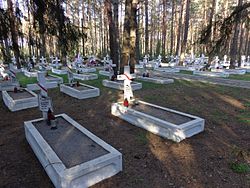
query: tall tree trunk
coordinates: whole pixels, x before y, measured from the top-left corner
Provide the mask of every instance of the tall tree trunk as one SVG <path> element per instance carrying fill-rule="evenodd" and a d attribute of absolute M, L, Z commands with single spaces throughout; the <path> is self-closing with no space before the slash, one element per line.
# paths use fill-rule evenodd
<path fill-rule="evenodd" d="M 132 0 L 126 0 L 125 3 L 125 18 L 124 22 L 123 39 L 123 43 L 121 57 L 121 62 L 120 73 L 123 73 L 124 69 L 124 66 L 128 65 L 128 64 L 130 57 L 130 26 L 131 10 L 131 6 Z"/>
<path fill-rule="evenodd" d="M 131 8 L 130 31 L 130 63 L 131 73 L 134 73 L 134 70 L 136 62 L 136 38 L 137 22 L 137 10 L 138 0 L 132 0 Z"/>
<path fill-rule="evenodd" d="M 149 48 L 148 50 L 149 44 L 149 34 L 148 23 L 149 21 L 148 16 L 149 18 L 148 13 L 148 0 L 145 0 L 145 54 L 148 54 L 149 52 Z M 152 23 L 151 24 L 152 26 Z"/>
<path fill-rule="evenodd" d="M 118 68 L 120 67 L 120 56 L 119 58 L 120 52 L 119 35 L 119 2 L 117 0 L 113 0 L 113 4 L 114 14 L 114 50 L 113 48 L 114 52 L 114 58 L 113 60 L 116 65 L 116 68 L 115 66 L 114 71 L 115 75 L 117 75 Z"/>
<path fill-rule="evenodd" d="M 174 37 L 174 30 L 173 32 L 174 28 L 174 18 L 175 4 L 175 0 L 172 1 L 172 6 L 171 21 L 171 32 L 170 30 L 171 34 L 169 35 L 171 35 L 170 44 L 170 53 L 172 56 L 173 51 L 173 47 Z"/>
<path fill-rule="evenodd" d="M 12 0 L 7 0 L 8 10 L 9 15 L 10 19 L 10 26 L 12 42 L 13 49 L 15 58 L 16 58 L 17 68 L 20 69 L 21 67 L 21 65 L 19 61 L 20 53 L 18 43 L 18 37 L 16 25 L 15 17 L 13 9 L 13 5 Z"/>
<path fill-rule="evenodd" d="M 234 64 L 237 59 L 237 54 L 238 44 L 239 28 L 240 30 L 239 26 L 241 17 L 241 14 L 240 14 L 236 17 L 236 21 L 234 27 L 234 33 L 230 49 L 230 59 L 231 57 L 230 64 L 230 68 L 233 68 L 234 66 Z M 239 0 L 238 2 L 238 6 L 242 5 L 242 0 Z"/>
<path fill-rule="evenodd" d="M 111 58 L 116 65 L 116 67 L 118 67 L 118 54 L 117 49 L 118 51 L 117 36 L 117 28 L 115 28 L 115 24 L 113 18 L 112 5 L 110 1 L 111 0 L 105 0 L 105 5 L 106 13 L 108 18 L 109 26 L 109 35 L 110 39 L 109 43 L 110 49 L 110 54 Z M 117 69 L 118 68 L 114 68 L 115 75 L 117 75 Z"/>
<path fill-rule="evenodd" d="M 163 15 L 162 30 L 162 55 L 165 60 L 166 50 L 166 30 L 167 32 L 166 23 L 166 18 L 167 10 L 166 8 L 167 4 L 166 6 L 167 1 L 165 0 L 163 0 Z"/>
<path fill-rule="evenodd" d="M 179 21 L 178 23 L 177 40 L 176 51 L 176 55 L 178 55 L 179 57 L 180 53 L 179 51 L 180 47 L 180 42 L 182 30 L 182 23 L 183 9 L 183 0 L 181 0 L 180 5 Z"/>
<path fill-rule="evenodd" d="M 189 27 L 190 13 L 190 0 L 186 0 L 186 8 L 185 19 L 184 30 L 184 34 L 182 43 L 181 48 L 181 62 L 183 62 L 185 53 L 186 53 L 187 42 L 188 36 Z"/>

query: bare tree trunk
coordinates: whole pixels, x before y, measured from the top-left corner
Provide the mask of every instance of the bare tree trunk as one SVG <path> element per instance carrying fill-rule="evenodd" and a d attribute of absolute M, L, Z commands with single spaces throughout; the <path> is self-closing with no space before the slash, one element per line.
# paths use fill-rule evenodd
<path fill-rule="evenodd" d="M 175 0 L 172 1 L 172 6 L 171 21 L 171 31 L 169 32 L 171 32 L 170 47 L 170 52 L 171 56 L 173 52 L 173 47 L 174 37 L 174 33 L 173 28 L 174 30 L 173 26 L 174 28 L 174 18 L 175 4 Z"/>
<path fill-rule="evenodd" d="M 124 66 L 128 65 L 129 60 L 130 56 L 130 26 L 131 10 L 131 6 L 132 0 L 126 0 L 125 3 L 125 18 L 124 23 L 123 38 L 123 42 L 121 58 L 121 62 L 120 73 L 123 73 L 124 70 Z"/>
<path fill-rule="evenodd" d="M 182 22 L 183 8 L 183 0 L 181 0 L 180 5 L 179 21 L 178 26 L 177 42 L 176 49 L 176 55 L 180 55 L 179 48 L 180 50 L 180 42 L 182 30 Z"/>
<path fill-rule="evenodd" d="M 110 48 L 110 54 L 111 58 L 116 65 L 116 67 L 118 67 L 118 54 L 117 49 L 118 51 L 117 36 L 117 28 L 115 28 L 115 24 L 113 18 L 112 5 L 110 1 L 111 0 L 105 0 L 105 5 L 106 13 L 108 18 L 109 26 L 109 32 L 110 42 L 109 40 Z M 117 68 L 116 68 L 114 69 L 115 75 L 117 75 Z"/>
<path fill-rule="evenodd" d="M 136 38 L 137 22 L 136 16 L 137 14 L 137 10 L 138 0 L 132 0 L 131 8 L 130 31 L 130 63 L 131 73 L 134 73 L 134 70 L 136 62 Z"/>
<path fill-rule="evenodd" d="M 145 54 L 148 54 L 149 52 L 149 48 L 148 50 L 149 44 L 149 36 L 148 21 L 149 23 L 148 14 L 148 0 L 145 0 Z"/>
<path fill-rule="evenodd" d="M 231 59 L 230 64 L 230 68 L 234 68 L 234 64 L 237 59 L 237 55 L 238 43 L 239 29 L 239 25 L 241 17 L 241 15 L 239 15 L 236 17 L 236 21 L 234 27 L 234 33 L 230 49 L 230 57 Z M 242 5 L 242 0 L 239 0 L 238 2 L 238 6 Z"/>
<path fill-rule="evenodd" d="M 162 55 L 165 60 L 166 50 L 166 30 L 167 32 L 166 24 L 166 16 L 167 12 L 166 8 L 167 4 L 166 6 L 167 1 L 165 0 L 163 0 L 163 19 L 162 26 L 163 24 L 162 28 L 163 26 L 162 31 Z"/>
<path fill-rule="evenodd" d="M 12 0 L 7 0 L 8 10 L 8 11 L 10 18 L 10 28 L 11 32 L 12 44 L 14 53 L 16 60 L 18 70 L 19 69 L 21 68 L 21 65 L 19 61 L 20 53 L 18 43 L 18 38 L 16 24 L 15 17 L 13 9 L 13 5 Z"/>
<path fill-rule="evenodd" d="M 186 8 L 185 19 L 184 30 L 184 34 L 182 43 L 181 48 L 181 62 L 183 62 L 185 53 L 186 51 L 187 44 L 188 34 L 189 27 L 190 13 L 190 0 L 186 0 Z"/>

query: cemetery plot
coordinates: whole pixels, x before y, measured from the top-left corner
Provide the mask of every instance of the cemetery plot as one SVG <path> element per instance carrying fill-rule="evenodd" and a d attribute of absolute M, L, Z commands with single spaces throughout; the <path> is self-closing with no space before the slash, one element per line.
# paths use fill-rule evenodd
<path fill-rule="evenodd" d="M 89 73 L 81 74 L 73 73 L 73 77 L 74 79 L 83 80 L 93 80 L 98 79 L 98 75 L 96 74 Z"/>
<path fill-rule="evenodd" d="M 155 134 L 172 140 L 176 142 L 179 142 L 186 138 L 190 137 L 203 131 L 204 129 L 204 123 L 205 123 L 204 119 L 184 113 L 170 109 L 148 103 L 142 101 L 138 101 L 138 104 L 133 105 L 127 108 L 121 102 L 113 103 L 111 107 L 111 111 L 112 115 L 117 116 L 122 119 L 136 126 L 140 127 L 149 131 Z"/>
<path fill-rule="evenodd" d="M 65 69 L 60 69 L 52 68 L 52 73 L 56 74 L 61 75 L 67 74 L 67 70 Z"/>
<path fill-rule="evenodd" d="M 23 69 L 23 72 L 25 76 L 30 77 L 37 77 L 37 71 L 34 70 L 32 71 L 33 70 L 29 71 L 27 69 Z"/>
<path fill-rule="evenodd" d="M 216 72 L 202 71 L 193 71 L 193 74 L 196 75 L 204 76 L 213 77 L 229 77 L 229 73 L 223 72 Z"/>
<path fill-rule="evenodd" d="M 109 71 L 101 70 L 99 72 L 100 75 L 107 76 L 109 77 L 110 76 L 110 72 Z"/>
<path fill-rule="evenodd" d="M 227 73 L 230 75 L 242 75 L 246 74 L 246 70 L 242 69 L 211 69 L 211 72 Z"/>
<path fill-rule="evenodd" d="M 100 95 L 100 91 L 99 88 L 93 87 L 92 86 L 80 83 L 78 87 L 77 84 L 61 84 L 60 87 L 60 91 L 75 98 L 80 99 L 84 99 L 89 98 L 96 97 Z"/>
<path fill-rule="evenodd" d="M 5 91 L 3 90 L 7 91 L 5 90 L 9 91 L 9 90 L 13 91 L 15 87 L 19 87 L 19 83 L 16 81 L 14 82 L 10 80 L 0 80 L 0 91 Z"/>
<path fill-rule="evenodd" d="M 180 69 L 176 68 L 157 68 L 153 69 L 156 71 L 163 72 L 173 73 L 177 73 L 180 72 Z"/>
<path fill-rule="evenodd" d="M 103 80 L 102 82 L 103 86 L 113 88 L 113 89 L 124 90 L 124 82 L 121 80 L 114 81 L 108 80 Z M 131 84 L 132 90 L 135 91 L 133 90 L 138 90 L 142 88 L 142 83 L 136 82 L 133 81 Z"/>
<path fill-rule="evenodd" d="M 62 84 L 63 82 L 63 78 L 55 75 L 49 74 L 45 77 L 45 78 L 47 82 L 57 82 L 58 84 Z"/>
<path fill-rule="evenodd" d="M 77 72 L 78 71 L 81 73 L 87 73 L 96 72 L 96 68 L 90 67 L 84 67 L 82 68 L 77 68 Z"/>
<path fill-rule="evenodd" d="M 2 97 L 5 104 L 9 109 L 11 111 L 17 111 L 29 108 L 37 107 L 38 105 L 38 100 L 37 95 L 33 92 L 26 89 L 22 89 L 24 90 L 18 90 L 17 92 L 11 91 L 2 91 Z"/>
<path fill-rule="evenodd" d="M 160 84 L 167 84 L 174 83 L 174 81 L 175 80 L 161 77 L 149 77 L 137 76 L 137 79 L 144 81 L 155 83 Z"/>
<path fill-rule="evenodd" d="M 122 154 L 99 138 L 90 132 L 75 121 L 65 114 L 56 115 L 57 129 L 53 130 L 47 125 L 46 121 L 42 119 L 38 119 L 26 122 L 24 124 L 26 138 L 43 167 L 53 183 L 55 187 L 89 187 L 122 171 Z"/>

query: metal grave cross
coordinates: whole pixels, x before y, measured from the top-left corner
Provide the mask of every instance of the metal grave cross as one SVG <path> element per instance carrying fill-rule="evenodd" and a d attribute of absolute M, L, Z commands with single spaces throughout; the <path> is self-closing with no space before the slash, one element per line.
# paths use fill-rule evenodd
<path fill-rule="evenodd" d="M 71 86 L 72 86 L 74 79 L 73 73 L 72 72 L 70 68 L 68 66 L 68 81 L 70 85 Z"/>
<path fill-rule="evenodd" d="M 123 75 L 119 75 L 117 76 L 117 80 L 123 80 L 124 82 L 124 101 L 126 98 L 129 102 L 130 101 L 134 98 L 132 89 L 131 84 L 133 78 L 135 77 L 132 77 L 131 73 L 130 75 L 130 66 L 124 66 L 124 73 Z"/>

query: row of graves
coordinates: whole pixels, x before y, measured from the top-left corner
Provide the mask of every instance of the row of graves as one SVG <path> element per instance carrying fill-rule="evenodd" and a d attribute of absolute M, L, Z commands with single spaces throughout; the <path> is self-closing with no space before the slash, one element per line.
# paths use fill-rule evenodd
<path fill-rule="evenodd" d="M 3 91 L 3 99 L 6 106 L 12 111 L 16 111 L 29 108 L 39 107 L 42 117 L 40 118 L 24 122 L 25 136 L 33 151 L 42 165 L 55 187 L 89 187 L 122 171 L 122 154 L 106 142 L 96 136 L 66 114 L 62 114 L 54 115 L 54 109 L 52 100 L 49 96 L 49 88 L 51 88 L 51 83 L 46 79 L 47 75 L 46 71 L 38 71 L 37 74 L 38 81 L 35 90 L 40 90 L 40 94 L 36 94 L 28 89 L 15 87 L 13 91 Z M 141 83 L 134 82 L 135 74 L 130 74 L 130 67 L 125 65 L 123 74 L 117 76 L 111 75 L 113 72 L 109 74 L 110 80 L 103 80 L 103 85 L 111 88 L 122 89 L 124 93 L 123 100 L 111 104 L 111 114 L 124 120 L 135 126 L 139 127 L 162 137 L 168 139 L 178 142 L 204 131 L 205 120 L 199 117 L 188 114 L 139 100 L 134 97 L 133 91 L 143 87 Z M 91 86 L 74 81 L 74 69 L 68 67 L 67 71 L 69 83 L 61 84 L 60 91 L 72 97 L 80 99 L 86 99 L 92 97 L 98 97 L 100 93 L 99 89 Z M 144 79 L 161 79 L 151 76 L 145 68 L 141 78 Z"/>
<path fill-rule="evenodd" d="M 238 63 L 233 64 L 237 68 L 233 69 L 230 69 L 230 61 L 226 55 L 223 58 L 223 60 L 220 60 L 218 56 L 215 56 L 209 67 L 208 64 L 208 57 L 206 57 L 202 53 L 200 57 L 195 57 L 195 56 L 191 54 L 190 56 L 186 56 L 181 67 L 179 64 L 179 59 L 176 55 L 176 57 L 172 56 L 170 57 L 171 59 L 169 63 L 162 63 L 162 57 L 159 55 L 157 59 L 149 61 L 149 55 L 146 55 L 143 59 L 143 61 L 139 61 L 139 65 L 136 65 L 136 72 L 138 73 L 145 72 L 145 69 L 150 69 L 159 72 L 175 73 L 179 73 L 181 69 L 182 70 L 192 71 L 194 75 L 197 75 L 213 77 L 229 77 L 229 75 L 234 74 L 239 75 L 243 75 L 250 71 L 250 57 L 249 55 L 246 59 L 246 56 L 241 56 L 241 58 L 240 67 Z"/>

